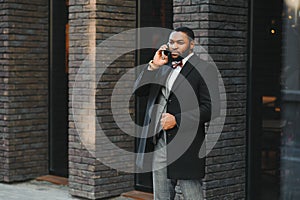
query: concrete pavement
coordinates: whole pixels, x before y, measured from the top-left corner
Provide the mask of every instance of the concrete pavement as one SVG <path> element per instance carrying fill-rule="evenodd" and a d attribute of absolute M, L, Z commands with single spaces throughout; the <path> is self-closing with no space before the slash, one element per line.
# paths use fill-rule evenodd
<path fill-rule="evenodd" d="M 33 180 L 28 182 L 20 183 L 8 184 L 4 184 L 0 183 L 0 200 L 80 200 L 80 198 L 76 198 L 69 195 L 67 186 L 55 185 L 51 183 L 42 181 L 37 181 Z M 133 200 L 130 198 L 121 197 L 117 197 L 115 198 L 111 198 L 111 200 Z"/>

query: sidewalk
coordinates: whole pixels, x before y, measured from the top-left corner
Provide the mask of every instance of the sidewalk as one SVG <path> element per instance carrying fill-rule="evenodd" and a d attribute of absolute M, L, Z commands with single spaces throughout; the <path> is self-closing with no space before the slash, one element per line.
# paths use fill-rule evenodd
<path fill-rule="evenodd" d="M 9 184 L 4 184 L 0 183 L 0 200 L 81 200 L 83 199 L 72 197 L 68 192 L 68 188 L 67 186 L 55 185 L 51 183 L 43 181 L 37 181 L 33 180 L 33 181 L 21 183 Z M 133 200 L 130 198 L 121 197 L 118 197 L 114 198 L 109 199 L 111 200 Z"/>

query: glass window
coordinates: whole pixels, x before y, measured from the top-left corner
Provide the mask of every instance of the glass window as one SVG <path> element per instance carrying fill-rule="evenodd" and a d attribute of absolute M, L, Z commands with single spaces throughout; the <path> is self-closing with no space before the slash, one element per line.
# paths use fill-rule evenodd
<path fill-rule="evenodd" d="M 283 17 L 283 56 L 282 79 L 283 83 L 282 96 L 282 106 L 283 104 L 282 120 L 285 124 L 282 134 L 281 163 L 281 199 L 300 199 L 300 36 L 299 38 L 300 30 L 300 0 L 284 0 Z"/>

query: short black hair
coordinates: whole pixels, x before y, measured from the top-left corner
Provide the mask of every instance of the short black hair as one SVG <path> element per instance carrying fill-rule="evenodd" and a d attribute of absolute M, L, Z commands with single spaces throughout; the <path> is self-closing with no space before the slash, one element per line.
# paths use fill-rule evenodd
<path fill-rule="evenodd" d="M 177 32 L 182 32 L 186 34 L 189 38 L 190 40 L 194 40 L 195 38 L 193 30 L 187 27 L 179 27 L 173 30 Z"/>

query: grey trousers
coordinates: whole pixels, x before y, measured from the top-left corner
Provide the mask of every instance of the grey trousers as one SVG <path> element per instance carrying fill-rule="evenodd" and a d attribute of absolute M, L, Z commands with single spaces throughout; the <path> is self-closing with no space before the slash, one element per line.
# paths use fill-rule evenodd
<path fill-rule="evenodd" d="M 165 139 L 165 135 L 159 139 L 155 147 L 155 151 L 153 161 L 153 178 L 154 200 L 173 200 L 176 194 L 175 189 L 175 185 L 179 184 L 185 200 L 203 200 L 202 180 L 180 180 L 168 179 L 167 177 L 166 146 Z"/>

